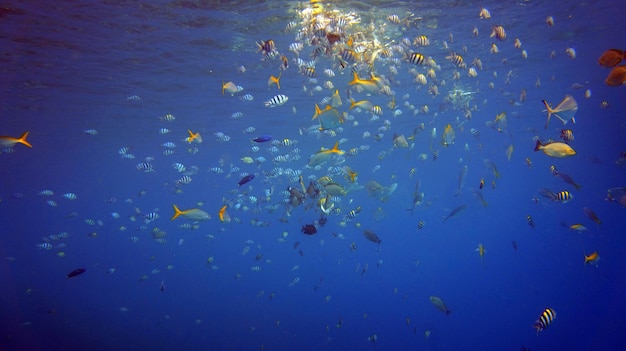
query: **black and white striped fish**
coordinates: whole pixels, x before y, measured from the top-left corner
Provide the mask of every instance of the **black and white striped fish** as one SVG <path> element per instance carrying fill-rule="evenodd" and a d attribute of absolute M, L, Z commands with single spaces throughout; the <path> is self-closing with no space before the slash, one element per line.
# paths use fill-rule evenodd
<path fill-rule="evenodd" d="M 281 106 L 285 104 L 288 100 L 288 97 L 284 95 L 280 94 L 275 96 L 269 100 L 265 102 L 264 103 L 266 107 L 272 107 Z"/>

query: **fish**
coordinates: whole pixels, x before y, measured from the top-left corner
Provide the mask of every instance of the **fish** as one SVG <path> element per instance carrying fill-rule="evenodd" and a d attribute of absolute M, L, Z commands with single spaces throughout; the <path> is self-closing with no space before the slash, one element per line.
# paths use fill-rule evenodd
<path fill-rule="evenodd" d="M 222 82 L 222 94 L 223 96 L 225 92 L 230 94 L 232 95 L 243 90 L 243 88 L 237 85 L 231 81 L 227 82 Z M 172 121 L 174 116 L 170 114 L 169 114 L 164 117 L 164 120 L 171 121 Z M 173 117 L 171 119 L 166 118 L 169 116 Z"/>
<path fill-rule="evenodd" d="M 430 296 L 429 298 L 431 303 L 438 309 L 443 312 L 447 315 L 449 315 L 451 312 L 447 307 L 443 300 L 440 297 L 436 296 Z"/>
<path fill-rule="evenodd" d="M 526 220 L 529 225 L 533 229 L 535 228 L 535 224 L 532 217 L 529 215 L 527 215 Z"/>
<path fill-rule="evenodd" d="M 409 146 L 408 142 L 406 138 L 403 134 L 399 135 L 394 133 L 393 138 L 393 146 L 396 148 L 406 148 Z"/>
<path fill-rule="evenodd" d="M 315 112 L 311 120 L 319 119 L 320 125 L 319 130 L 323 131 L 324 130 L 337 128 L 338 127 L 345 122 L 345 118 L 338 112 L 339 111 L 328 104 L 322 111 L 316 103 L 315 108 Z"/>
<path fill-rule="evenodd" d="M 238 183 L 239 186 L 241 186 L 249 182 L 255 178 L 255 175 L 253 174 L 249 174 L 241 178 L 241 179 Z"/>
<path fill-rule="evenodd" d="M 564 173 L 558 172 L 557 170 L 557 173 L 553 176 L 562 180 L 568 184 L 572 185 L 577 190 L 581 190 L 579 189 L 583 186 L 574 181 L 572 177 Z"/>
<path fill-rule="evenodd" d="M 555 194 L 554 195 L 554 200 L 557 201 L 564 203 L 565 203 L 571 200 L 574 196 L 568 191 L 562 191 Z"/>
<path fill-rule="evenodd" d="M 271 141 L 274 138 L 270 135 L 263 135 L 256 137 L 252 139 L 255 142 L 259 143 Z"/>
<path fill-rule="evenodd" d="M 371 241 L 375 243 L 380 244 L 382 240 L 377 236 L 377 234 L 372 231 L 368 230 L 364 230 L 363 233 L 366 238 Z"/>
<path fill-rule="evenodd" d="M 339 144 L 338 140 L 334 145 L 332 149 L 326 149 L 318 151 L 317 153 L 312 156 L 308 163 L 309 167 L 314 167 L 327 161 L 333 154 L 342 155 L 344 154 L 344 151 L 338 149 Z"/>
<path fill-rule="evenodd" d="M 579 232 L 587 231 L 587 229 L 584 225 L 580 224 L 573 224 L 569 226 L 570 230 L 573 230 Z"/>
<path fill-rule="evenodd" d="M 443 146 L 447 147 L 448 146 L 454 144 L 455 134 L 454 130 L 450 124 L 447 124 L 445 128 L 442 137 L 442 142 Z"/>
<path fill-rule="evenodd" d="M 265 54 L 271 52 L 275 51 L 276 49 L 274 40 L 270 39 L 267 39 L 269 40 L 258 42 L 256 43 L 257 47 L 257 52 L 261 52 Z"/>
<path fill-rule="evenodd" d="M 542 100 L 542 102 L 546 108 L 547 116 L 545 127 L 547 130 L 552 114 L 556 117 L 561 121 L 563 125 L 567 124 L 568 120 L 571 120 L 575 124 L 575 118 L 574 118 L 578 108 L 578 105 L 575 99 L 570 95 L 566 95 L 564 99 L 556 106 L 552 109 L 549 104 L 546 100 Z"/>
<path fill-rule="evenodd" d="M 574 138 L 573 131 L 569 129 L 562 129 L 560 135 L 560 139 L 564 141 L 562 142 L 569 142 L 574 140 Z"/>
<path fill-rule="evenodd" d="M 449 219 L 455 216 L 467 207 L 465 204 L 462 204 L 453 209 L 447 216 L 443 217 L 443 221 L 444 223 Z"/>
<path fill-rule="evenodd" d="M 495 178 L 500 178 L 501 176 L 494 162 L 488 159 L 484 159 L 484 163 L 487 168 L 494 174 Z"/>
<path fill-rule="evenodd" d="M 622 85 L 626 83 L 626 65 L 620 65 L 622 66 L 617 66 L 613 68 L 607 77 L 605 81 L 606 85 L 614 87 Z"/>
<path fill-rule="evenodd" d="M 411 211 L 412 215 L 415 208 L 415 207 L 421 205 L 422 201 L 423 201 L 424 193 L 420 193 L 419 191 L 421 183 L 421 181 L 417 180 L 415 188 L 413 195 L 412 207 L 410 209 L 406 209 L 407 211 Z"/>
<path fill-rule="evenodd" d="M 0 145 L 4 148 L 13 148 L 17 143 L 22 144 L 32 149 L 32 145 L 25 139 L 29 136 L 29 131 L 26 131 L 18 138 L 13 137 L 9 136 L 0 136 Z"/>
<path fill-rule="evenodd" d="M 514 152 L 514 147 L 512 143 L 505 151 L 505 155 L 507 156 L 508 161 L 510 161 L 512 156 L 513 150 Z"/>
<path fill-rule="evenodd" d="M 268 87 L 270 87 L 275 84 L 277 87 L 279 91 L 280 89 L 280 80 L 282 73 L 282 71 L 280 71 L 278 77 L 271 75 L 270 76 L 268 80 Z"/>
<path fill-rule="evenodd" d="M 173 206 L 174 213 L 171 219 L 172 221 L 181 216 L 182 216 L 193 221 L 203 221 L 208 220 L 211 218 L 209 214 L 201 209 L 195 208 L 184 210 L 180 210 L 174 203 Z"/>
<path fill-rule="evenodd" d="M 595 251 L 589 255 L 584 254 L 584 263 L 585 265 L 589 263 L 590 264 L 594 265 L 597 267 L 600 257 L 597 251 Z"/>
<path fill-rule="evenodd" d="M 348 83 L 351 86 L 358 86 L 362 88 L 366 91 L 370 93 L 377 93 L 381 90 L 378 84 L 378 80 L 375 78 L 367 80 L 360 79 L 357 73 L 353 71 L 353 80 Z"/>
<path fill-rule="evenodd" d="M 506 39 L 506 32 L 502 25 L 497 25 L 492 27 L 492 31 L 490 35 L 490 37 L 494 37 L 499 40 L 501 40 L 501 41 Z"/>
<path fill-rule="evenodd" d="M 536 145 L 534 149 L 535 152 L 541 150 L 546 155 L 552 157 L 561 158 L 568 157 L 576 155 L 576 151 L 572 147 L 565 143 L 559 142 L 553 142 L 546 144 L 542 144 L 540 140 L 537 140 Z"/>
<path fill-rule="evenodd" d="M 480 254 L 479 255 L 482 263 L 484 255 L 486 251 L 482 243 L 479 243 L 477 249 L 476 247 L 476 251 Z"/>
<path fill-rule="evenodd" d="M 618 65 L 622 61 L 626 58 L 626 52 L 616 49 L 609 49 L 602 54 L 598 60 L 599 65 L 607 68 L 611 68 Z"/>
<path fill-rule="evenodd" d="M 72 271 L 66 275 L 66 279 L 69 279 L 77 276 L 82 274 L 87 270 L 84 268 L 79 268 Z"/>
<path fill-rule="evenodd" d="M 480 182 L 479 183 L 479 190 L 482 190 L 484 186 L 485 182 L 484 178 L 481 178 Z"/>
<path fill-rule="evenodd" d="M 480 201 L 483 207 L 487 207 L 488 204 L 484 198 L 482 192 L 472 189 L 472 195 Z"/>
<path fill-rule="evenodd" d="M 464 61 L 463 57 L 459 54 L 455 52 L 451 52 L 449 56 L 446 56 L 446 59 L 450 60 L 453 64 L 459 68 L 466 68 L 466 64 Z"/>
<path fill-rule="evenodd" d="M 424 63 L 425 59 L 424 55 L 420 53 L 414 53 L 411 53 L 407 58 L 408 61 L 413 64 L 417 65 L 421 65 Z"/>
<path fill-rule="evenodd" d="M 455 196 L 461 195 L 462 187 L 463 187 L 465 183 L 465 179 L 468 171 L 468 166 L 466 165 L 464 165 L 459 172 L 458 179 L 458 189 L 456 193 L 455 192 Z"/>
<path fill-rule="evenodd" d="M 201 143 L 202 143 L 202 138 L 199 132 L 195 133 L 194 133 L 190 130 L 188 130 L 188 132 L 189 136 L 184 140 L 187 141 L 190 145 L 192 142 Z"/>
<path fill-rule="evenodd" d="M 584 207 L 583 210 L 584 213 L 593 221 L 598 225 L 602 223 L 601 221 L 591 209 L 587 207 Z"/>
<path fill-rule="evenodd" d="M 556 312 L 551 308 L 546 308 L 542 313 L 537 319 L 532 326 L 534 328 L 537 330 L 537 335 L 542 331 L 546 329 L 554 320 L 556 317 Z"/>
<path fill-rule="evenodd" d="M 222 223 L 228 223 L 232 220 L 231 219 L 227 211 L 228 205 L 224 205 L 219 211 L 218 214 L 219 218 Z"/>
<path fill-rule="evenodd" d="M 313 235 L 317 233 L 317 229 L 316 229 L 315 225 L 311 224 L 307 224 L 302 226 L 301 231 L 303 233 L 306 235 Z"/>
<path fill-rule="evenodd" d="M 288 96 L 281 94 L 280 94 L 273 97 L 269 100 L 264 102 L 265 107 L 270 107 L 270 108 L 284 105 L 288 100 Z"/>

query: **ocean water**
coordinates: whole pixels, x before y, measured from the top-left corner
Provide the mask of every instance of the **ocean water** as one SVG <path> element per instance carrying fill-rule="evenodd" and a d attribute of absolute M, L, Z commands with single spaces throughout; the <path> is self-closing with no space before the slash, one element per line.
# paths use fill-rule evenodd
<path fill-rule="evenodd" d="M 608 87 L 604 82 L 611 69 L 599 66 L 597 60 L 607 49 L 624 49 L 626 27 L 618 1 L 592 2 L 540 1 L 494 2 L 252 2 L 182 1 L 17 2 L 0 6 L 0 135 L 18 138 L 25 131 L 32 148 L 4 140 L 0 160 L 0 350 L 512 350 L 622 350 L 626 338 L 624 206 L 606 199 L 609 188 L 618 202 L 625 186 L 626 86 Z M 572 130 L 574 157 L 557 158 L 533 151 L 537 142 L 560 141 L 561 129 Z M 578 102 L 575 120 L 564 125 L 554 116 L 546 129 L 545 99 L 553 108 L 568 94 Z M 547 307 L 558 316 L 539 334 L 532 325 Z M 174 204 L 183 210 L 205 211 L 211 219 L 195 222 L 188 212 L 171 221 Z M 365 108 L 350 109 L 350 98 L 382 107 L 380 117 Z M 326 175 L 345 190 L 338 195 L 327 196 Z M 322 108 L 333 101 L 337 109 L 312 120 L 316 103 Z M 551 165 L 583 187 L 578 189 L 551 173 Z M 281 106 L 267 107 L 263 104 L 281 93 L 289 99 Z M 354 72 L 372 88 L 368 93 L 352 83 Z M 415 65 L 405 58 L 412 53 L 424 54 L 424 63 Z M 430 296 L 441 297 L 449 314 L 432 305 Z M 506 30 L 506 38 L 489 37 L 497 24 Z M 459 67 L 448 58 L 454 52 L 463 58 L 467 67 Z M 327 161 L 309 167 L 312 155 L 324 155 Z M 315 225 L 318 233 L 306 236 L 301 230 L 307 224 Z M 591 208 L 602 222 L 597 225 L 582 209 Z M 430 45 L 418 47 L 413 40 L 424 34 Z M 364 230 L 376 232 L 379 244 L 365 238 Z M 251 139 L 270 134 L 274 140 L 257 144 Z M 220 221 L 218 212 L 224 205 L 231 220 Z M 298 199 L 311 182 L 318 191 Z M 572 197 L 562 202 L 542 189 Z M 585 264 L 585 256 L 595 252 L 601 259 Z M 320 120 L 339 124 L 320 131 Z M 267 79 L 280 74 L 280 90 Z M 328 152 L 337 141 L 344 155 Z M 269 43 L 260 51 L 257 44 L 272 39 L 277 53 Z M 425 86 L 415 80 L 417 73 L 427 76 Z M 492 18 L 480 18 L 481 7 L 489 10 Z M 188 143 L 188 130 L 202 137 Z M 246 184 L 237 185 L 247 174 L 256 176 Z M 68 278 L 69 273 L 80 267 L 85 273 Z M 403 134 L 409 147 L 393 141 Z M 241 91 L 222 91 L 231 82 Z M 343 105 L 329 99 L 336 91 Z M 486 164 L 496 165 L 499 177 Z M 585 232 L 569 228 L 582 224 Z M 449 124 L 455 135 L 443 132 Z"/>

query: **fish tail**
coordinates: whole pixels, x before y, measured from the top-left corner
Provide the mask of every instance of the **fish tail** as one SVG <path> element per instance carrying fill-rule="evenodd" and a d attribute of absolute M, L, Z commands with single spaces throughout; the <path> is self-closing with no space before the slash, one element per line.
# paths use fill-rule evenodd
<path fill-rule="evenodd" d="M 225 89 L 225 84 L 223 80 L 222 81 L 222 95 L 224 95 Z"/>
<path fill-rule="evenodd" d="M 552 110 L 549 105 L 546 101 L 547 100 L 542 100 L 542 101 L 546 108 L 547 114 L 547 119 L 545 127 L 546 130 L 548 127 L 549 122 L 553 111 Z"/>
<path fill-rule="evenodd" d="M 337 141 L 334 145 L 332 149 L 330 150 L 333 152 L 338 152 L 340 151 L 338 147 L 339 143 L 339 141 Z"/>
<path fill-rule="evenodd" d="M 348 83 L 350 85 L 360 84 L 359 83 L 360 80 L 357 73 L 353 71 L 353 80 Z"/>
<path fill-rule="evenodd" d="M 171 205 L 173 206 L 174 214 L 171 218 L 172 221 L 179 217 L 182 213 L 182 212 L 175 204 Z"/>
<path fill-rule="evenodd" d="M 23 133 L 17 141 L 18 142 L 25 145 L 26 146 L 30 148 L 32 148 L 32 146 L 26 139 L 29 133 L 28 131 L 27 131 Z"/>
<path fill-rule="evenodd" d="M 540 150 L 543 145 L 542 145 L 540 140 L 537 140 L 536 145 L 534 149 L 535 152 Z"/>

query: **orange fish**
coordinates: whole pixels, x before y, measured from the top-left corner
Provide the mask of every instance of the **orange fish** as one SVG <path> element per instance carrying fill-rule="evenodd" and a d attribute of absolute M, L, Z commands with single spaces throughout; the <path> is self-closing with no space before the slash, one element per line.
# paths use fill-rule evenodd
<path fill-rule="evenodd" d="M 605 83 L 609 86 L 618 86 L 624 84 L 626 81 L 626 65 L 620 65 L 622 66 L 617 66 L 612 69 L 605 81 Z"/>
<path fill-rule="evenodd" d="M 622 60 L 626 59 L 626 53 L 620 50 L 614 49 L 609 49 L 602 54 L 598 60 L 598 64 L 604 67 L 610 68 L 615 66 L 619 64 Z"/>
<path fill-rule="evenodd" d="M 222 223 L 228 223 L 232 220 L 231 219 L 229 215 L 226 211 L 226 210 L 228 207 L 228 205 L 224 205 L 219 211 L 219 218 Z"/>
<path fill-rule="evenodd" d="M 0 136 L 0 145 L 4 148 L 12 148 L 15 144 L 20 143 L 30 148 L 32 148 L 32 146 L 26 139 L 29 133 L 30 132 L 26 131 L 18 138 L 16 138 L 8 136 Z"/>
<path fill-rule="evenodd" d="M 598 251 L 595 251 L 589 255 L 584 254 L 585 260 L 585 265 L 589 263 L 590 264 L 595 265 L 597 266 L 599 259 L 600 258 L 598 253 L 596 252 Z"/>

